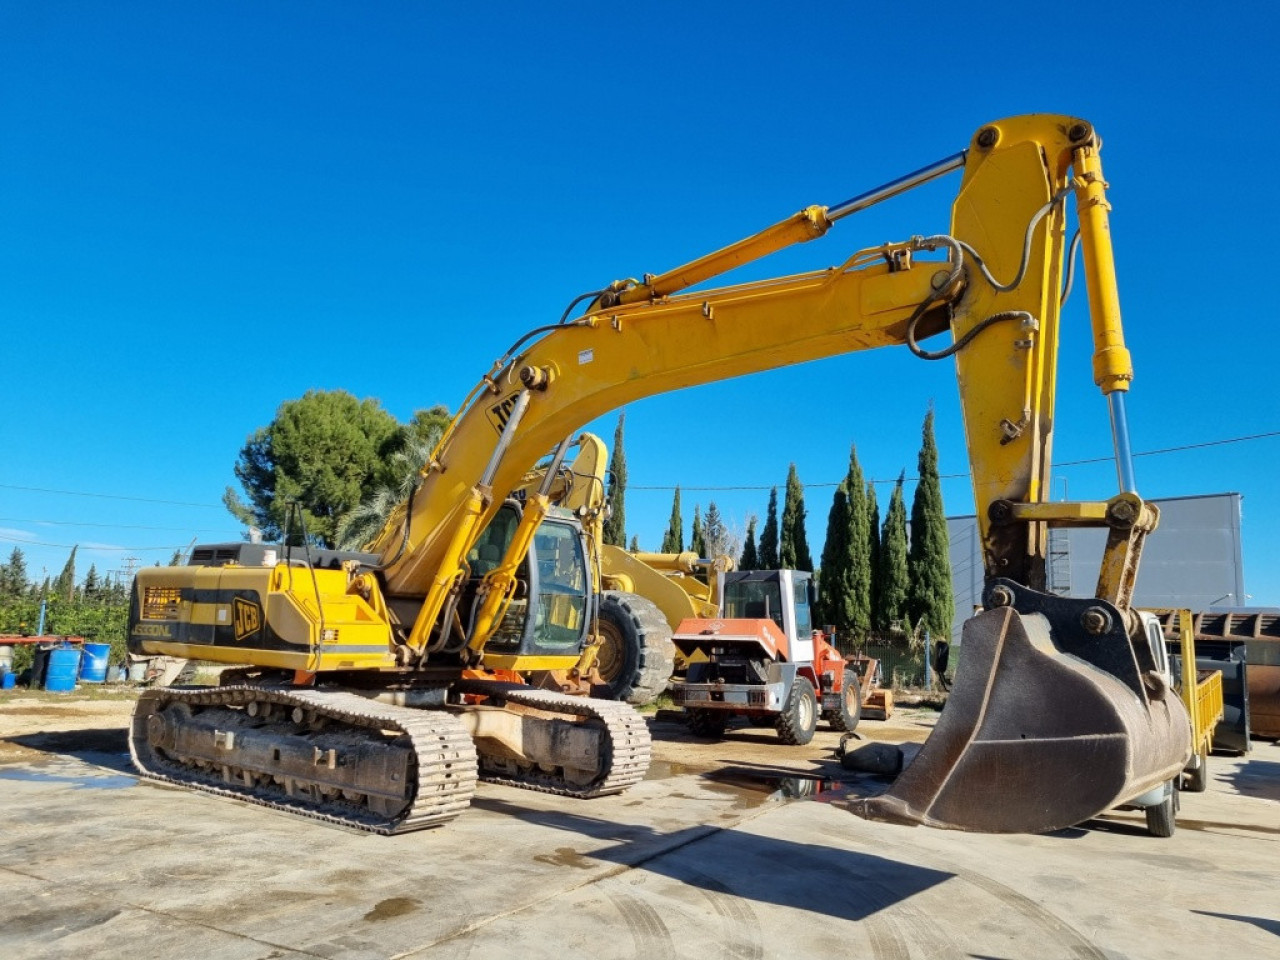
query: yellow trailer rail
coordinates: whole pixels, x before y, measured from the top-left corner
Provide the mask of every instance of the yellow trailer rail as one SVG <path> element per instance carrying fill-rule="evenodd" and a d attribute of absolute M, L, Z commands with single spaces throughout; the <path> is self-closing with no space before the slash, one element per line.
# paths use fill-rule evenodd
<path fill-rule="evenodd" d="M 1192 731 L 1193 755 L 1185 771 L 1184 786 L 1189 792 L 1203 792 L 1207 786 L 1207 760 L 1211 747 L 1215 727 L 1223 717 L 1224 709 L 1222 675 L 1219 670 L 1198 670 L 1196 665 L 1194 617 L 1189 609 L 1151 610 L 1160 620 L 1167 638 L 1174 632 L 1180 645 L 1181 660 L 1180 695 L 1189 715 Z"/>

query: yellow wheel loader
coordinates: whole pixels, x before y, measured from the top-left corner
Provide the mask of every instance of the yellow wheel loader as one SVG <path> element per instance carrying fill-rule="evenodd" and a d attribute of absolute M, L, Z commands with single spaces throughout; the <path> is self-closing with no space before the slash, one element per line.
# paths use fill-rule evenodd
<path fill-rule="evenodd" d="M 218 688 L 152 690 L 139 699 L 130 747 L 144 775 L 373 830 L 395 832 L 444 822 L 464 809 L 479 777 L 582 798 L 617 792 L 643 776 L 650 752 L 646 726 L 628 705 L 531 688 L 521 680 L 531 671 L 587 670 L 600 590 L 580 518 L 556 505 L 555 490 L 572 437 L 589 421 L 644 396 L 820 358 L 888 346 L 905 346 L 923 360 L 955 359 L 986 570 L 985 610 L 964 627 L 964 658 L 939 729 L 889 794 L 865 805 L 864 814 L 963 829 L 1038 831 L 1070 825 L 1168 782 L 1192 752 L 1186 711 L 1151 678 L 1156 669 L 1130 601 L 1143 541 L 1158 513 L 1135 493 L 1123 404 L 1133 373 L 1122 335 L 1098 137 L 1090 123 L 1064 115 L 1027 115 L 986 124 L 952 156 L 837 205 L 811 206 L 759 233 L 666 273 L 610 283 L 573 301 L 586 309 L 519 336 L 465 398 L 407 505 L 392 518 L 365 556 L 347 557 L 299 547 L 138 574 L 129 628 L 132 651 L 249 665 Z M 1092 324 L 1094 379 L 1109 401 L 1121 492 L 1105 502 L 1048 501 L 1061 301 L 1068 283 L 1067 204 L 1074 197 Z M 959 173 L 949 232 L 871 246 L 816 272 L 691 292 L 690 288 L 783 247 L 821 237 L 839 221 L 926 181 Z M 1044 593 L 1047 532 L 1054 524 L 1103 526 L 1110 532 L 1094 597 L 1060 598 Z M 521 490 L 527 471 L 548 455 L 541 482 Z M 930 349 L 923 342 L 949 332 L 950 343 Z"/>

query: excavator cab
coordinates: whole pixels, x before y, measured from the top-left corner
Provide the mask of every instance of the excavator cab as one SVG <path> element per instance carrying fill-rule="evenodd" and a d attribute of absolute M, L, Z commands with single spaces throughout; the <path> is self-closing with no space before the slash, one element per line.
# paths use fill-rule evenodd
<path fill-rule="evenodd" d="M 588 628 L 595 615 L 596 595 L 592 589 L 586 541 L 580 524 L 569 511 L 555 509 L 539 526 L 520 566 L 515 593 L 486 649 L 498 656 L 564 656 L 578 653 L 587 639 Z M 522 511 L 519 501 L 511 500 L 502 506 L 469 553 L 470 575 L 464 595 L 464 609 L 470 610 L 468 635 L 479 607 L 478 593 L 485 576 L 498 565 L 519 525 Z"/>

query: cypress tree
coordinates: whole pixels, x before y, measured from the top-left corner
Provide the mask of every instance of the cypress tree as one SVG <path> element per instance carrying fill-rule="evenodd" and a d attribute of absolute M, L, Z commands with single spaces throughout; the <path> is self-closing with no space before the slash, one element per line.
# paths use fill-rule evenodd
<path fill-rule="evenodd" d="M 850 627 L 850 528 L 849 501 L 846 484 L 842 481 L 835 491 L 829 512 L 826 535 L 821 560 L 819 624 L 832 625 L 843 635 Z"/>
<path fill-rule="evenodd" d="M 663 538 L 661 550 L 662 553 L 682 553 L 684 548 L 683 531 L 683 523 L 681 514 L 680 495 L 680 489 L 678 485 L 674 493 L 673 504 L 668 528 Z"/>
<path fill-rule="evenodd" d="M 630 542 L 630 545 L 627 550 L 632 553 L 636 553 L 640 552 L 640 548 L 637 535 L 633 535 Z"/>
<path fill-rule="evenodd" d="M 906 514 L 903 489 L 904 475 L 900 474 L 893 491 L 883 527 L 881 540 L 880 569 L 877 613 L 875 618 L 877 630 L 887 633 L 895 622 L 903 620 L 907 612 L 907 599 L 909 588 L 908 557 L 909 549 Z"/>
<path fill-rule="evenodd" d="M 609 508 L 603 527 L 603 538 L 605 543 L 620 547 L 626 546 L 625 523 L 625 491 L 627 479 L 627 468 L 623 439 L 625 412 L 619 415 L 613 441 L 613 448 L 609 464 L 608 492 L 606 497 Z"/>
<path fill-rule="evenodd" d="M 812 571 L 813 564 L 807 541 L 805 526 L 806 511 L 804 502 L 803 487 L 798 478 L 798 474 L 794 462 L 789 467 L 783 514 L 780 527 L 780 545 L 779 558 L 782 568 L 808 571 Z"/>
<path fill-rule="evenodd" d="M 877 616 L 880 609 L 881 570 L 881 541 L 880 536 L 881 520 L 874 482 L 868 481 L 866 489 L 866 504 L 868 523 L 868 551 L 870 575 L 870 587 L 868 597 L 868 605 L 871 631 L 879 630 Z"/>
<path fill-rule="evenodd" d="M 847 629 L 856 640 L 863 640 L 869 631 L 871 618 L 870 602 L 872 577 L 870 564 L 868 527 L 869 523 L 863 474 L 856 453 L 856 448 L 851 445 L 848 471 L 845 482 L 849 504 L 847 599 Z"/>
<path fill-rule="evenodd" d="M 706 557 L 707 551 L 700 510 L 700 505 L 695 504 L 695 508 L 691 533 L 690 550 L 700 558 Z"/>
<path fill-rule="evenodd" d="M 78 546 L 74 546 L 62 571 L 54 582 L 52 588 L 52 596 L 64 598 L 69 601 L 74 599 L 75 581 L 75 559 Z"/>
<path fill-rule="evenodd" d="M 757 519 L 755 515 L 751 515 L 748 520 L 745 544 L 738 563 L 739 570 L 754 570 L 759 568 L 760 563 L 756 545 L 756 527 Z"/>
<path fill-rule="evenodd" d="M 947 526 L 938 470 L 938 460 L 933 428 L 934 413 L 930 408 L 924 421 L 922 444 L 919 455 L 919 481 L 914 495 L 911 515 L 910 548 L 908 563 L 910 586 L 908 609 L 913 624 L 922 622 L 934 638 L 949 639 L 954 610 Z"/>
<path fill-rule="evenodd" d="M 779 568 L 779 531 L 777 490 L 775 486 L 771 491 L 768 503 L 765 523 L 759 541 L 758 569 L 770 570 Z"/>

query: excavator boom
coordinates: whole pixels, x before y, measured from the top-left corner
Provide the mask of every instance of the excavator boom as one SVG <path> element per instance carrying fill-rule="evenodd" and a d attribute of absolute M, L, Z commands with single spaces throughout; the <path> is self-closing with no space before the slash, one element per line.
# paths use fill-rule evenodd
<path fill-rule="evenodd" d="M 865 815 L 981 830 L 1043 830 L 1075 822 L 1139 794 L 1186 760 L 1190 746 L 1185 714 L 1161 689 L 1130 603 L 1142 542 L 1159 517 L 1134 491 L 1122 402 L 1133 374 L 1122 334 L 1097 137 L 1089 123 L 1069 116 L 1027 115 L 985 125 L 964 151 L 838 205 L 812 206 L 749 238 L 644 281 L 621 280 L 585 295 L 585 313 L 529 332 L 502 354 L 461 405 L 406 507 L 395 514 L 371 547 L 379 560 L 361 569 L 294 572 L 288 561 L 268 572 L 218 574 L 272 583 L 266 625 L 290 624 L 251 660 L 319 674 L 332 667 L 444 677 L 459 696 L 458 674 L 467 668 L 558 669 L 568 657 L 531 654 L 513 645 L 512 614 L 573 655 L 599 596 L 558 568 L 574 552 L 567 523 L 531 564 L 544 518 L 551 522 L 567 441 L 588 422 L 624 404 L 651 395 L 821 358 L 889 346 L 905 346 L 923 360 L 955 359 L 987 578 L 986 611 L 968 624 L 955 692 L 934 736 L 889 795 L 865 805 Z M 1067 217 L 1070 197 L 1075 197 L 1092 318 L 1094 378 L 1111 405 L 1121 491 L 1106 502 L 1048 503 Z M 825 270 L 693 292 L 690 288 L 786 246 L 821 237 L 838 221 L 927 180 L 962 170 L 949 233 L 872 246 Z M 1095 598 L 1055 598 L 1043 593 L 1047 534 L 1052 525 L 1105 526 L 1108 540 Z M 496 745 L 480 755 L 481 772 L 501 769 L 508 753 L 547 766 L 520 743 L 542 702 L 488 680 L 487 695 L 502 711 L 462 714 Z M 588 722 L 601 756 L 647 750 L 597 707 Z M 605 757 L 564 778 L 591 791 L 617 787 Z M 137 601 L 142 613 L 182 610 L 180 591 L 166 592 L 158 582 Z M 162 625 L 143 616 L 130 641 L 166 653 Z M 176 700 L 153 724 L 157 737 L 189 730 Z M 248 609 L 235 623 L 235 641 L 262 636 Z M 930 350 L 922 343 L 949 330 L 951 345 Z M 532 584 L 546 562 L 546 588 L 534 598 Z M 528 473 L 551 450 L 555 452 L 544 474 Z"/>
<path fill-rule="evenodd" d="M 865 806 L 864 814 L 970 829 L 1043 830 L 1076 822 L 1145 790 L 1185 762 L 1185 718 L 1143 684 L 1151 665 L 1128 606 L 1144 537 L 1157 523 L 1157 512 L 1134 494 L 1122 401 L 1133 374 L 1122 332 L 1097 136 L 1089 123 L 1072 117 L 1032 114 L 985 125 L 963 152 L 833 208 L 810 207 L 758 235 L 643 282 L 618 282 L 600 292 L 584 316 L 535 331 L 508 351 L 476 389 L 437 458 L 449 468 L 425 476 L 422 504 L 445 504 L 408 519 L 410 548 L 383 574 L 387 593 L 424 597 L 413 635 L 421 640 L 437 616 L 459 558 L 449 539 L 464 523 L 483 527 L 488 515 L 464 516 L 479 477 L 504 490 L 532 460 L 586 421 L 643 396 L 838 354 L 904 344 L 926 360 L 955 358 L 988 582 L 988 611 L 968 625 L 956 693 L 935 737 L 890 795 Z M 1109 502 L 1048 503 L 1068 200 L 1076 200 L 1092 323 L 1095 380 L 1111 406 L 1121 492 Z M 956 169 L 964 170 L 949 235 L 909 239 L 856 253 L 837 268 L 690 294 L 687 288 L 786 245 L 822 236 L 837 220 L 920 183 Z M 1055 524 L 1104 526 L 1110 532 L 1096 597 L 1055 603 L 1043 595 L 1048 529 Z M 952 345 L 931 351 L 920 343 L 949 328 Z M 384 549 L 406 534 L 397 528 L 384 534 Z M 1089 789 L 1063 790 L 1063 783 L 1089 783 Z"/>

